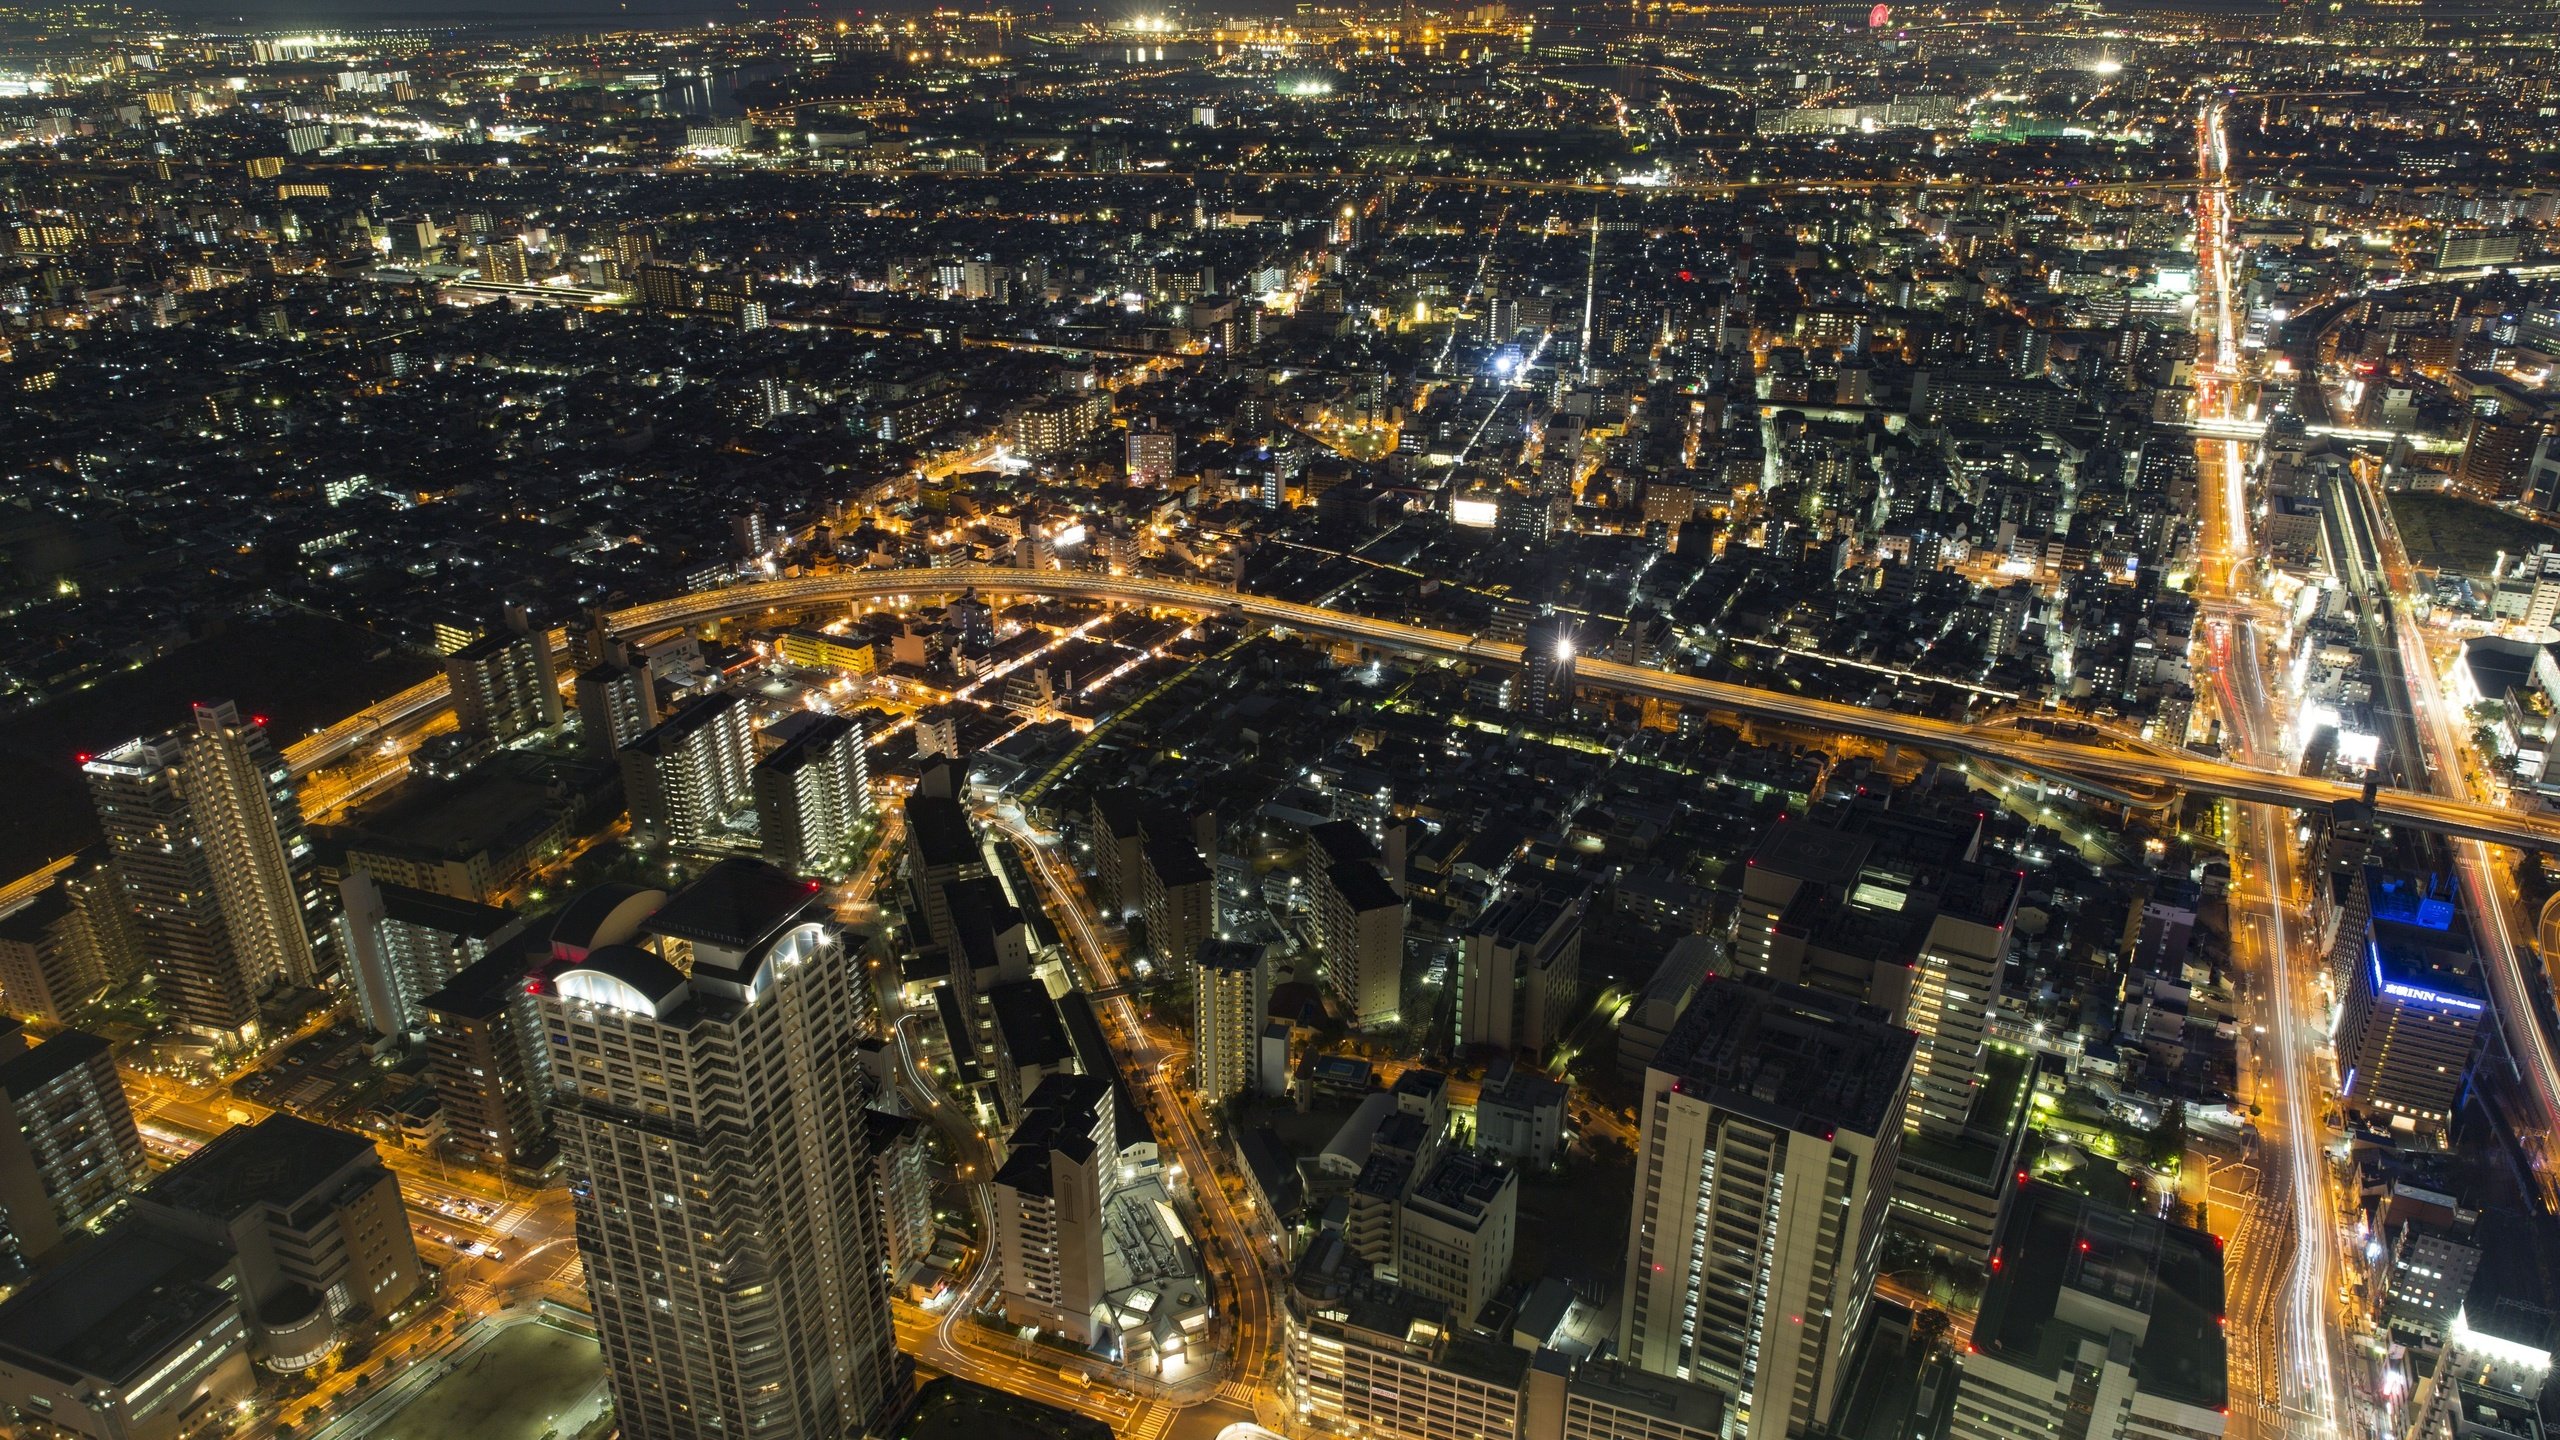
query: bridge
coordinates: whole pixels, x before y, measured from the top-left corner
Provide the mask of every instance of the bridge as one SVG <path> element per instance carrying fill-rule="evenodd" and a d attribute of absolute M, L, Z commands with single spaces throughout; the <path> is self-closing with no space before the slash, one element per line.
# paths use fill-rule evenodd
<path fill-rule="evenodd" d="M 2100 793 L 2141 796 L 2167 785 L 2188 793 L 2313 810 L 2362 797 L 2357 786 L 2119 742 L 2099 743 L 2022 730 L 2007 720 L 1969 721 L 1910 715 L 1585 656 L 1575 663 L 1577 683 L 1592 688 L 1775 722 L 1807 726 L 1986 761 Z M 993 594 L 1098 600 L 1236 617 L 1409 656 L 1496 666 L 1519 665 L 1522 646 L 1180 580 L 971 566 L 942 569 L 855 570 L 742 584 L 629 607 L 605 617 L 609 635 L 637 639 L 704 623 L 769 616 L 775 623 L 812 608 L 954 596 L 967 588 Z M 2375 799 L 2381 821 L 2489 843 L 2560 851 L 2560 818 L 2405 790 L 2384 790 Z M 450 704 L 442 680 L 430 680 L 287 748 L 287 759 L 299 773 L 327 765 L 389 729 L 415 723 Z"/>

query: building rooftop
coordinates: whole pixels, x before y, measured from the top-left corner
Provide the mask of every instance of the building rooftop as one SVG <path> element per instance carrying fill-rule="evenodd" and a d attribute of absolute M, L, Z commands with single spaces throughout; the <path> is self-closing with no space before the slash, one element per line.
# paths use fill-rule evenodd
<path fill-rule="evenodd" d="M 764 862 L 733 857 L 720 861 L 674 894 L 650 919 L 646 928 L 652 933 L 733 950 L 748 950 L 816 911 L 820 886 Z"/>
<path fill-rule="evenodd" d="M 1016 1066 L 1059 1067 L 1073 1058 L 1075 1052 L 1056 1005 L 1039 980 L 1025 980 L 993 986 L 985 994 L 1007 1055 Z"/>
<path fill-rule="evenodd" d="M 531 968 L 532 952 L 518 945 L 501 945 L 455 974 L 444 986 L 422 998 L 419 1006 L 430 1014 L 484 1021 L 508 1009 L 522 992 Z"/>
<path fill-rule="evenodd" d="M 195 1245 L 141 1225 L 124 1224 L 47 1270 L 0 1307 L 0 1359 L 74 1385 L 93 1378 L 120 1390 L 135 1381 L 174 1344 L 238 1302 L 217 1285 L 230 1259 L 215 1247 Z"/>
<path fill-rule="evenodd" d="M 742 703 L 742 698 L 736 691 L 722 691 L 687 705 L 626 745 L 623 752 L 654 756 L 664 753 L 671 746 L 699 731 Z"/>
<path fill-rule="evenodd" d="M 1196 953 L 1195 964 L 1199 969 L 1248 973 L 1258 970 L 1263 964 L 1267 947 L 1261 943 L 1213 938 L 1203 942 Z"/>
<path fill-rule="evenodd" d="M 143 1192 L 147 1199 L 170 1209 L 229 1221 L 260 1207 L 291 1211 L 351 1166 L 367 1161 L 377 1170 L 381 1166 L 373 1139 L 276 1112 L 255 1124 L 233 1127 L 152 1181 Z"/>
<path fill-rule="evenodd" d="M 2039 1374 L 2055 1375 L 2098 1320 L 2133 1334 L 2135 1382 L 2147 1393 L 2211 1409 L 2229 1403 L 2222 1253 L 2213 1236 L 2101 1205 L 2047 1183 L 2022 1185 L 1994 1244 L 1992 1269 L 1972 1336 L 1981 1352 Z"/>
<path fill-rule="evenodd" d="M 758 761 L 758 769 L 785 774 L 794 773 L 825 753 L 848 736 L 859 733 L 860 726 L 848 716 L 804 711 L 794 713 L 767 729 L 766 736 L 780 740 L 779 746 Z"/>
<path fill-rule="evenodd" d="M 12 1097 L 26 1097 L 73 1070 L 89 1065 L 110 1051 L 106 1040 L 81 1030 L 65 1030 L 31 1048 L 0 1061 L 0 1092 Z"/>
<path fill-rule="evenodd" d="M 980 853 L 966 814 L 958 802 L 945 797 L 918 794 L 910 796 L 905 803 L 905 819 L 909 843 L 917 864 L 927 870 L 954 868 L 980 863 Z"/>
<path fill-rule="evenodd" d="M 1671 1076 L 1678 1089 L 1798 1130 L 1842 1128 L 1873 1136 L 1908 1084 L 1916 1036 L 1897 1025 L 1879 1008 L 1756 975 L 1718 978 L 1703 984 L 1668 1032 L 1650 1066 Z"/>

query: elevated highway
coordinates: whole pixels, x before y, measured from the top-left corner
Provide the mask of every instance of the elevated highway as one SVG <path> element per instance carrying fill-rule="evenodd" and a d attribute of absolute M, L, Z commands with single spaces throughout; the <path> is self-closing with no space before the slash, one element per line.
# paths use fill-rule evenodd
<path fill-rule="evenodd" d="M 1183 581 L 976 566 L 926 570 L 860 570 L 743 584 L 630 607 L 607 616 L 608 631 L 618 638 L 638 638 L 714 621 L 771 615 L 775 620 L 811 608 L 955 595 L 967 588 L 995 594 L 1083 598 L 1234 616 L 1401 654 L 1490 665 L 1519 664 L 1520 645 Z M 2071 784 L 2141 795 L 2165 784 L 2190 793 L 2307 809 L 2360 797 L 2355 786 L 2171 752 L 2153 752 L 2039 735 L 1993 721 L 1953 721 L 1898 713 L 1588 657 L 1576 662 L 1577 681 L 1593 688 L 1975 757 Z M 2385 821 L 2482 842 L 2560 851 L 2560 819 L 2460 799 L 2387 789 L 2377 796 L 2377 813 Z M 291 746 L 286 756 L 299 772 L 329 764 L 379 734 L 414 723 L 449 703 L 441 681 L 428 681 Z"/>

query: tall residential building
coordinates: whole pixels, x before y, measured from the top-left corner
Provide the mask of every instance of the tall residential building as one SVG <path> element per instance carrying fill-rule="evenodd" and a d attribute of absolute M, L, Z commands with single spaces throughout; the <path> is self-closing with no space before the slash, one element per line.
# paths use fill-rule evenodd
<path fill-rule="evenodd" d="M 247 1320 L 252 1352 L 271 1369 L 296 1370 L 318 1363 L 349 1333 L 397 1308 L 417 1290 L 424 1275 L 397 1183 L 369 1138 L 279 1113 L 226 1132 L 149 1183 L 128 1208 L 133 1224 L 219 1250 L 230 1257 L 231 1284 Z"/>
<path fill-rule="evenodd" d="M 687 705 L 618 752 L 633 826 L 671 844 L 689 844 L 717 834 L 729 818 L 750 800 L 753 741 L 746 703 L 734 692 L 722 692 Z"/>
<path fill-rule="evenodd" d="M 311 849 L 302 827 L 294 783 L 257 722 L 243 722 L 229 702 L 197 707 L 195 730 L 130 741 L 85 762 L 84 771 L 115 868 L 138 918 L 138 935 L 165 1002 L 183 1026 L 214 1038 L 236 1040 L 255 1034 L 260 996 L 279 981 L 309 984 L 316 978 L 311 930 L 325 915 L 317 893 L 309 891 Z"/>
<path fill-rule="evenodd" d="M 757 762 L 750 774 L 765 858 L 796 873 L 813 874 L 848 865 L 853 835 L 862 820 L 872 813 L 866 743 L 861 725 L 848 717 L 804 711 L 775 724 L 766 733 L 779 745 Z"/>
<path fill-rule="evenodd" d="M 1255 1085 L 1260 1039 L 1270 999 L 1270 968 L 1265 944 L 1221 939 L 1205 942 L 1197 952 L 1194 967 L 1194 1085 L 1205 1103 L 1213 1107 Z"/>
<path fill-rule="evenodd" d="M 56 879 L 55 888 L 66 897 L 74 913 L 80 917 L 80 935 L 106 985 L 115 987 L 137 979 L 146 971 L 139 918 L 109 847 L 102 843 L 82 852 Z"/>
<path fill-rule="evenodd" d="M 890 1322 L 881 1213 L 863 1113 L 876 1085 L 861 1056 L 864 982 L 813 886 L 770 865 L 734 859 L 716 865 L 643 918 L 649 892 L 621 896 L 572 936 L 556 928 L 541 1004 L 550 1044 L 555 1129 L 575 1191 L 578 1243 L 623 1432 L 631 1440 L 693 1440 L 708 1434 L 811 1440 L 861 1432 L 904 1403 L 912 1372 L 897 1354 Z"/>
<path fill-rule="evenodd" d="M 582 750 L 599 758 L 612 755 L 653 729 L 659 723 L 654 686 L 646 667 L 615 663 L 600 663 L 578 673 L 574 685 Z"/>
<path fill-rule="evenodd" d="M 1704 1381 L 1729 1394 L 1743 1440 L 1782 1440 L 1830 1417 L 1875 1279 L 1903 1124 L 1915 1037 L 1874 1007 L 1755 974 L 1704 983 L 1645 1069 L 1638 1174 L 1618 1333 L 1625 1358 L 1648 1372 Z"/>
<path fill-rule="evenodd" d="M 340 882 L 342 934 L 360 1008 L 367 1025 L 383 1036 L 412 1035 L 426 1028 L 423 998 L 521 931 L 524 921 L 513 911 L 377 880 L 365 870 L 350 870 Z"/>
<path fill-rule="evenodd" d="M 1958 1359 L 1961 1374 L 1949 1440 L 2009 1440 L 2028 1435 L 2071 1435 L 2093 1440 L 2203 1440 L 2224 1435 L 2229 1401 L 2222 1252 L 2214 1237 L 2047 1185 L 2022 1185 L 2001 1228 L 1971 1340 Z"/>
<path fill-rule="evenodd" d="M 999 1266 L 1000 1296 L 1008 1322 L 1055 1332 L 1083 1346 L 1096 1340 L 1106 1284 L 1105 1200 L 1113 1184 L 1119 1161 L 1111 1080 L 1097 1075 L 1058 1073 L 1045 1077 L 1029 1096 L 994 1179 L 994 1218 L 991 1258 Z"/>
<path fill-rule="evenodd" d="M 425 1025 L 429 1075 L 444 1123 L 445 1143 L 464 1159 L 488 1165 L 527 1165 L 550 1155 L 548 1055 L 537 1001 L 525 985 L 532 958 L 522 942 L 497 946 L 418 1001 Z"/>
<path fill-rule="evenodd" d="M 2335 1036 L 2342 1104 L 2369 1122 L 2438 1147 L 2446 1144 L 2470 1076 L 2486 1016 L 2486 997 L 2466 925 L 2452 913 L 2430 914 L 2434 924 L 2376 918 L 2368 920 L 2363 957 L 2347 977 Z"/>
<path fill-rule="evenodd" d="M 1544 616 L 1528 625 L 1524 642 L 1521 673 L 1512 696 L 1512 711 L 1540 718 L 1558 718 L 1570 714 L 1575 694 L 1578 627 L 1560 616 Z"/>
<path fill-rule="evenodd" d="M 1161 971 L 1178 976 L 1184 974 L 1201 946 L 1217 934 L 1217 893 L 1214 865 L 1186 833 L 1151 834 L 1140 856 L 1140 907 L 1146 926 L 1147 940 Z"/>
<path fill-rule="evenodd" d="M 1583 918 L 1590 894 L 1586 887 L 1557 883 L 1521 889 L 1489 908 L 1465 937 L 1456 1006 L 1457 1044 L 1542 1054 L 1561 1040 L 1576 1013 L 1581 994 L 1580 964 Z"/>
<path fill-rule="evenodd" d="M 445 658 L 445 668 L 458 720 L 462 728 L 485 732 L 503 744 L 533 732 L 557 728 L 564 713 L 547 636 L 537 630 L 504 628 L 475 640 Z"/>
<path fill-rule="evenodd" d="M 88 914 L 75 907 L 72 895 L 57 883 L 0 919 L 0 1008 L 12 1014 L 60 1024 L 103 992 L 107 984 Z"/>
<path fill-rule="evenodd" d="M 1329 824 L 1318 827 L 1309 850 L 1309 890 L 1325 990 L 1347 1021 L 1358 1029 L 1393 1024 L 1401 1013 L 1406 905 L 1383 867 L 1375 846 L 1356 825 Z"/>
<path fill-rule="evenodd" d="M 0 1258 L 22 1264 L 44 1258 L 71 1231 L 103 1213 L 146 1173 L 141 1140 L 107 1042 L 85 1032 L 69 1029 L 31 1047 L 13 1026 L 0 1037 Z"/>
<path fill-rule="evenodd" d="M 330 909 L 319 886 L 299 801 L 299 786 L 267 735 L 264 717 L 241 718 L 231 701 L 219 701 L 194 707 L 195 732 L 186 743 L 184 784 L 201 840 L 214 858 L 213 883 L 237 948 L 287 982 L 309 987 L 325 972 Z"/>
<path fill-rule="evenodd" d="M 914 1117 L 893 1114 L 874 1106 L 864 1112 L 885 1241 L 884 1268 L 895 1282 L 909 1265 L 923 1258 L 932 1249 L 935 1226 L 926 1125 Z"/>
<path fill-rule="evenodd" d="M 1176 472 L 1175 435 L 1155 424 L 1142 428 L 1134 424 L 1127 433 L 1125 475 L 1131 483 L 1159 486 L 1168 485 Z"/>

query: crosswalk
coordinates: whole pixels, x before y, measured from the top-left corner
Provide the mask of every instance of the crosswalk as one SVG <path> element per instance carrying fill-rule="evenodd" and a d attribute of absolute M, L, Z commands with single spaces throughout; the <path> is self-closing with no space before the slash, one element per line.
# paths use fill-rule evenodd
<path fill-rule="evenodd" d="M 1179 1413 L 1176 1409 L 1154 1402 L 1142 1402 L 1140 1408 L 1117 1433 L 1132 1440 L 1159 1440 Z"/>
<path fill-rule="evenodd" d="M 1217 1400 L 1248 1406 L 1253 1405 L 1255 1398 L 1255 1390 L 1243 1381 L 1230 1379 L 1222 1383 L 1216 1393 Z"/>
<path fill-rule="evenodd" d="M 507 1235 L 512 1234 L 517 1226 L 531 1216 L 536 1206 L 530 1198 L 510 1203 L 488 1222 L 488 1228 L 496 1234 Z"/>

